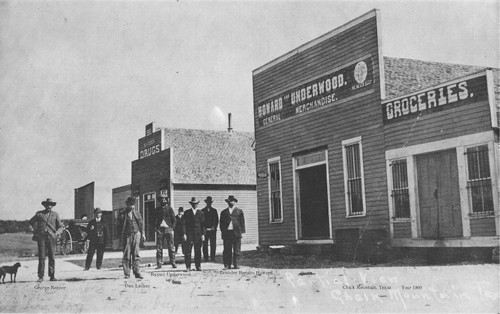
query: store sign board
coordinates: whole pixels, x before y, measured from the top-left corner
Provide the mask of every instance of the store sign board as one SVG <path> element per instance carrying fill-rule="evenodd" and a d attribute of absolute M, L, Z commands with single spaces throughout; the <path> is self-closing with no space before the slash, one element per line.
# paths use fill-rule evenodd
<path fill-rule="evenodd" d="M 482 76 L 460 81 L 459 81 L 403 97 L 382 103 L 382 109 L 385 124 L 403 120 L 409 118 L 444 110 L 455 108 L 461 105 L 475 101 L 487 100 L 486 76 Z"/>
<path fill-rule="evenodd" d="M 368 89 L 372 88 L 373 82 L 373 65 L 372 58 L 370 57 L 354 63 L 339 70 L 330 73 L 296 87 L 258 104 L 257 111 L 259 126 L 265 126 L 277 121 L 283 120 L 294 116 L 303 114 L 313 109 L 319 108 L 341 100 L 346 99 Z"/>
<path fill-rule="evenodd" d="M 156 131 L 158 132 L 153 133 L 150 135 L 143 138 L 139 139 L 139 143 L 138 158 L 140 159 L 148 157 L 154 155 L 158 153 L 162 150 L 162 145 L 161 141 L 162 139 L 161 135 L 161 131 Z"/>

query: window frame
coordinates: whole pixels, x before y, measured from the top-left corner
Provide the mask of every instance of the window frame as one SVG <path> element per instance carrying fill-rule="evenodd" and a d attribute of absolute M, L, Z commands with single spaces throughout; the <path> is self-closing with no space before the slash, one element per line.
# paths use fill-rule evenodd
<path fill-rule="evenodd" d="M 397 159 L 390 160 L 389 165 L 390 171 L 389 169 L 388 175 L 390 176 L 389 195 L 389 200 L 391 204 L 391 221 L 410 221 L 412 217 L 411 206 L 411 186 L 409 168 L 409 164 L 407 158 L 399 158 Z M 399 187 L 399 191 L 400 190 L 406 189 L 407 193 L 408 201 L 408 217 L 397 217 L 398 208 L 397 207 L 394 194 L 395 189 L 394 174 L 394 165 L 398 163 L 402 163 L 404 162 L 406 170 L 405 172 L 406 180 L 406 187 L 404 188 Z"/>
<path fill-rule="evenodd" d="M 494 189 L 494 179 L 492 175 L 494 170 L 491 164 L 490 152 L 491 148 L 487 143 L 475 143 L 475 144 L 464 146 L 464 160 L 466 172 L 465 179 L 467 193 L 468 209 L 469 213 L 467 214 L 472 218 L 478 217 L 495 216 L 495 205 L 494 196 L 495 198 Z M 484 180 L 490 180 L 490 189 L 492 200 L 492 204 L 493 206 L 491 211 L 486 211 L 474 212 L 474 206 L 473 201 L 472 190 L 469 186 L 469 182 L 474 182 L 470 178 L 469 165 L 469 161 L 468 154 L 467 150 L 473 148 L 478 148 L 481 146 L 486 146 L 486 161 L 488 164 L 489 177 Z"/>
<path fill-rule="evenodd" d="M 269 213 L 269 224 L 279 223 L 283 223 L 284 219 L 283 218 L 283 201 L 282 178 L 281 157 L 275 157 L 267 160 L 268 176 L 268 191 Z M 271 164 L 275 164 L 278 163 L 279 176 L 280 174 L 279 184 L 280 206 L 279 211 L 280 215 L 280 219 L 274 219 L 273 214 L 272 190 L 271 181 Z"/>
<path fill-rule="evenodd" d="M 346 210 L 346 218 L 366 217 L 366 195 L 365 186 L 364 165 L 363 158 L 362 137 L 360 136 L 354 138 L 343 140 L 341 144 L 342 144 L 343 169 L 344 171 L 344 191 Z M 362 214 L 352 214 L 352 211 L 349 193 L 349 174 L 347 160 L 347 150 L 346 148 L 355 145 L 359 145 L 359 165 L 361 185 L 362 201 Z"/>

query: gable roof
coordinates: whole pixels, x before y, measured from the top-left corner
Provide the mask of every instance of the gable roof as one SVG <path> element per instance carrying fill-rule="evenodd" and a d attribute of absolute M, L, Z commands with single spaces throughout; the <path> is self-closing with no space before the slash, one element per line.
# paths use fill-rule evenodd
<path fill-rule="evenodd" d="M 236 132 L 188 129 L 164 128 L 164 149 L 172 148 L 173 164 L 173 172 L 171 179 L 173 183 L 200 184 L 225 184 L 256 185 L 255 154 L 253 148 L 254 134 L 249 132 Z"/>
<path fill-rule="evenodd" d="M 462 77 L 485 70 L 486 67 L 475 66 L 424 61 L 411 59 L 401 58 L 384 57 L 384 63 L 386 99 L 390 99 L 407 94 L 411 93 L 449 81 L 458 78 Z"/>

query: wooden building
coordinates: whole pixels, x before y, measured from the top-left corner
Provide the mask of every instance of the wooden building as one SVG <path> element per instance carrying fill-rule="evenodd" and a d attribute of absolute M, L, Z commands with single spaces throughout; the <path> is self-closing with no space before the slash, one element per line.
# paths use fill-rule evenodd
<path fill-rule="evenodd" d="M 481 161 L 489 160 L 490 182 L 494 197 L 493 208 L 498 208 L 498 127 L 493 118 L 498 110 L 494 103 L 492 73 L 478 67 L 453 66 L 402 59 L 384 57 L 381 49 L 380 16 L 378 10 L 373 10 L 340 27 L 281 56 L 253 71 L 254 113 L 256 146 L 257 188 L 259 215 L 259 243 L 264 246 L 277 245 L 289 245 L 296 248 L 315 246 L 330 249 L 334 248 L 339 256 L 363 255 L 372 248 L 383 247 L 387 244 L 410 246 L 417 243 L 406 237 L 421 237 L 418 206 L 422 206 L 429 195 L 417 196 L 417 173 L 408 173 L 409 182 L 409 209 L 394 208 L 395 193 L 402 193 L 391 179 L 395 175 L 404 176 L 396 169 L 403 169 L 403 158 L 408 162 L 410 171 L 415 171 L 415 163 L 432 163 L 434 159 L 452 158 L 448 155 L 417 156 L 422 153 L 438 151 L 445 146 L 464 159 L 463 154 L 475 149 Z M 476 219 L 469 206 L 452 207 L 474 224 L 488 227 L 488 240 L 496 238 L 498 243 L 497 209 L 486 210 L 486 214 Z M 434 109 L 423 112 L 414 112 L 415 96 L 419 105 L 426 88 L 432 89 L 430 96 L 438 97 L 443 92 L 451 97 L 448 103 L 455 102 L 448 110 Z M 465 165 L 463 161 L 458 164 L 460 178 L 458 206 L 465 201 L 468 186 L 480 183 L 468 183 L 463 174 Z M 463 228 L 463 234 L 450 236 L 470 237 L 483 228 Z M 427 235 L 435 237 L 434 231 L 423 231 Z M 432 214 L 423 214 L 429 223 Z M 402 211 L 405 216 L 392 219 Z M 467 75 L 472 75 L 457 81 L 452 80 Z M 435 98 L 438 108 L 442 100 Z M 458 241 L 455 245 L 464 245 L 465 241 Z M 483 154 L 484 145 L 489 149 Z M 397 177 L 399 185 L 403 177 Z M 425 76 L 425 85 L 420 81 Z"/>
<path fill-rule="evenodd" d="M 238 206 L 244 210 L 246 222 L 246 233 L 243 238 L 244 243 L 258 243 L 255 171 L 255 157 L 253 148 L 254 138 L 253 134 L 246 132 L 197 130 L 191 129 L 157 128 L 152 123 L 146 126 L 146 135 L 138 140 L 138 159 L 132 162 L 132 177 L 130 187 L 124 186 L 122 190 L 116 190 L 113 200 L 113 209 L 120 210 L 124 205 L 125 194 L 120 197 L 124 190 L 129 190 L 136 199 L 136 204 L 144 218 L 147 241 L 155 241 L 154 218 L 154 210 L 158 203 L 157 198 L 160 194 L 170 196 L 171 204 L 177 214 L 178 207 L 190 208 L 189 202 L 193 196 L 200 201 L 199 207 L 203 209 L 206 205 L 203 200 L 208 196 L 213 196 L 213 207 L 217 209 L 219 213 L 228 206 L 224 200 L 230 195 L 234 195 L 238 200 Z M 122 203 L 115 205 L 115 201 Z M 220 241 L 220 230 L 218 235 Z"/>

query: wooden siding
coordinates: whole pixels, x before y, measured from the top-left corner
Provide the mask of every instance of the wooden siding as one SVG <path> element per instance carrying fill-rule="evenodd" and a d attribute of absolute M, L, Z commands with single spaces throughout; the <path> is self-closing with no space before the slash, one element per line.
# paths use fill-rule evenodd
<path fill-rule="evenodd" d="M 255 127 L 256 131 L 256 161 L 257 173 L 263 172 L 267 173 L 267 160 L 274 157 L 281 157 L 283 217 L 283 223 L 270 223 L 269 210 L 268 178 L 258 178 L 257 185 L 259 216 L 259 244 L 266 245 L 296 243 L 296 230 L 293 176 L 293 154 L 298 152 L 323 146 L 328 149 L 328 176 L 330 187 L 330 203 L 334 237 L 336 228 L 382 228 L 388 230 L 389 222 L 387 203 L 387 190 L 384 152 L 382 115 L 379 108 L 380 100 L 380 89 L 376 17 L 374 17 L 360 23 L 355 27 L 347 30 L 283 61 L 258 74 L 253 77 Z M 268 125 L 264 127 L 259 127 L 257 106 L 277 94 L 360 60 L 368 55 L 372 56 L 373 66 L 373 82 L 369 90 L 345 100 L 340 99 L 332 104 L 309 111 Z M 362 142 L 366 199 L 366 217 L 346 218 L 346 212 L 342 150 L 341 141 L 359 136 L 363 137 Z"/>
<path fill-rule="evenodd" d="M 90 183 L 74 190 L 74 197 L 75 201 L 74 216 L 75 219 L 81 219 L 82 215 L 86 215 L 89 220 L 93 219 L 94 205 L 94 196 L 95 186 L 94 182 Z"/>
<path fill-rule="evenodd" d="M 471 218 L 470 220 L 471 236 L 475 237 L 488 236 L 495 236 L 496 233 L 495 228 L 495 217 L 486 217 L 482 218 Z"/>
<path fill-rule="evenodd" d="M 409 222 L 399 222 L 393 224 L 394 230 L 393 238 L 410 238 L 412 237 L 411 232 L 411 223 Z"/>
<path fill-rule="evenodd" d="M 119 210 L 123 208 L 125 208 L 125 202 L 128 197 L 131 196 L 131 187 L 130 185 L 126 185 L 121 187 L 112 189 L 112 210 L 114 211 Z"/>
<path fill-rule="evenodd" d="M 490 107 L 487 100 L 486 101 L 471 102 L 449 109 L 437 112 L 424 113 L 416 117 L 386 124 L 384 128 L 385 144 L 386 150 L 409 146 L 471 134 L 488 131 L 491 131 L 491 122 Z M 486 93 L 486 84 L 483 86 L 477 86 L 473 93 L 477 94 L 482 94 Z"/>
<path fill-rule="evenodd" d="M 225 201 L 229 195 L 234 195 L 235 198 L 238 199 L 237 206 L 244 211 L 246 231 L 242 239 L 242 243 L 258 243 L 257 205 L 256 201 L 257 199 L 255 187 L 243 189 L 239 186 L 232 186 L 222 185 L 218 187 L 211 185 L 204 189 L 199 185 L 182 185 L 174 184 L 173 201 L 172 206 L 177 214 L 178 207 L 184 207 L 185 210 L 191 207 L 189 202 L 193 196 L 200 201 L 199 208 L 205 207 L 204 199 L 208 196 L 212 196 L 214 202 L 212 206 L 217 209 L 219 217 L 222 210 L 228 207 Z M 217 238 L 218 243 L 222 243 L 221 237 L 219 228 Z"/>

